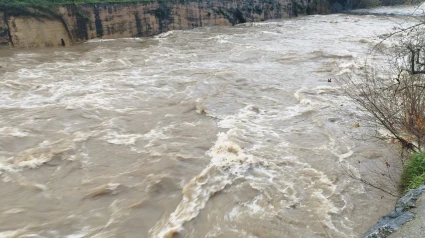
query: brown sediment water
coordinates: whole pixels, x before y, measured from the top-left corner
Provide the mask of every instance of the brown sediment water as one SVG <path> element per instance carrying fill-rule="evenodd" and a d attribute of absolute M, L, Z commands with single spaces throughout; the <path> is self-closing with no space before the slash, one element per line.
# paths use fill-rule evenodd
<path fill-rule="evenodd" d="M 65 48 L 25 49 L 0 49 L 0 185 L 0 237 L 292 237 L 358 237 L 382 215 L 392 209 L 394 199 L 350 179 L 338 164 L 345 163 L 355 169 L 358 160 L 386 158 L 389 154 L 383 142 L 358 140 L 359 130 L 354 126 L 362 115 L 359 109 L 344 96 L 336 83 L 326 81 L 334 75 L 346 71 L 378 41 L 377 35 L 386 33 L 404 17 L 344 15 L 326 15 L 238 25 L 233 27 L 207 27 L 186 31 L 171 31 L 152 38 L 100 40 Z"/>

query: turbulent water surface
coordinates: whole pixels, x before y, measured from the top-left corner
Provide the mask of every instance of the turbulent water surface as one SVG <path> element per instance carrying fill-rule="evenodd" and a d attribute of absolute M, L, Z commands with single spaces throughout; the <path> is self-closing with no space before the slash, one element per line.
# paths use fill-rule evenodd
<path fill-rule="evenodd" d="M 356 170 L 358 160 L 374 160 L 387 156 L 387 148 L 380 143 L 358 140 L 359 130 L 354 126 L 361 114 L 357 108 L 344 97 L 335 82 L 328 83 L 327 79 L 350 69 L 356 58 L 364 55 L 372 45 L 379 41 L 377 36 L 389 31 L 406 17 L 342 15 L 303 17 L 228 27 L 207 27 L 186 31 L 173 31 L 152 38 L 94 41 L 66 48 L 0 50 L 0 189 L 0 237 L 244 237 L 359 237 L 380 216 L 387 213 L 393 205 L 391 198 L 350 179 L 341 168 L 340 163 L 347 163 Z"/>

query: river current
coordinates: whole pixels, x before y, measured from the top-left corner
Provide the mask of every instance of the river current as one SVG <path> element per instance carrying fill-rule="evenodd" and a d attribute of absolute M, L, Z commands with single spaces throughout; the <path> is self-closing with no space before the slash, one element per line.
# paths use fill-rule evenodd
<path fill-rule="evenodd" d="M 65 48 L 15 49 L 0 48 L 0 237 L 194 237 L 246 238 L 251 237 L 359 237 L 380 217 L 392 209 L 395 199 L 351 179 L 340 165 L 344 164 L 361 174 L 357 161 L 386 159 L 391 156 L 384 142 L 359 140 L 362 127 L 355 127 L 363 113 L 344 96 L 335 80 L 329 83 L 328 79 L 345 72 L 379 40 L 378 36 L 390 32 L 398 23 L 414 21 L 404 16 L 336 15 L 317 15 L 224 27 L 206 27 L 185 31 L 172 31 L 150 38 L 98 40 Z"/>

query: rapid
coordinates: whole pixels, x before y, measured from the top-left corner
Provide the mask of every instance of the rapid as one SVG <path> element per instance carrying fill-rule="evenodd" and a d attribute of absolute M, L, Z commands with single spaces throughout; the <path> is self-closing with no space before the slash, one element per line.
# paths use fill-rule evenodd
<path fill-rule="evenodd" d="M 380 41 L 379 36 L 389 32 L 399 24 L 410 24 L 415 21 L 407 16 L 361 15 L 334 14 L 305 16 L 266 22 L 241 24 L 231 27 L 206 27 L 185 31 L 172 31 L 150 38 L 96 40 L 64 48 L 14 49 L 0 48 L 0 237 L 98 237 L 227 237 L 231 238 L 266 237 L 359 237 L 380 217 L 392 210 L 394 198 L 351 179 L 341 165 L 348 166 L 359 173 L 358 161 L 386 159 L 392 156 L 384 142 L 361 140 L 361 128 L 355 127 L 363 113 L 342 92 L 335 79 L 329 83 L 328 79 L 349 71 L 359 57 L 365 57 L 372 46 Z M 406 8 L 392 8 L 399 12 Z"/>

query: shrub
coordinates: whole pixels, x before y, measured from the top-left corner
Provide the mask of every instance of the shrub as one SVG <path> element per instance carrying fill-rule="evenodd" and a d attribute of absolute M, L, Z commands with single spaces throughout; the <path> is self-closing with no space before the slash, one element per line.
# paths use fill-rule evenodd
<path fill-rule="evenodd" d="M 401 175 L 400 186 L 400 190 L 404 192 L 410 189 L 414 189 L 419 187 L 420 186 L 425 183 L 425 153 L 420 152 L 422 153 L 416 153 L 412 155 L 410 160 L 406 163 L 404 167 Z"/>
<path fill-rule="evenodd" d="M 358 1 L 354 1 L 353 6 L 353 8 L 372 8 L 377 7 L 382 5 L 382 4 L 380 0 L 360 0 Z"/>

